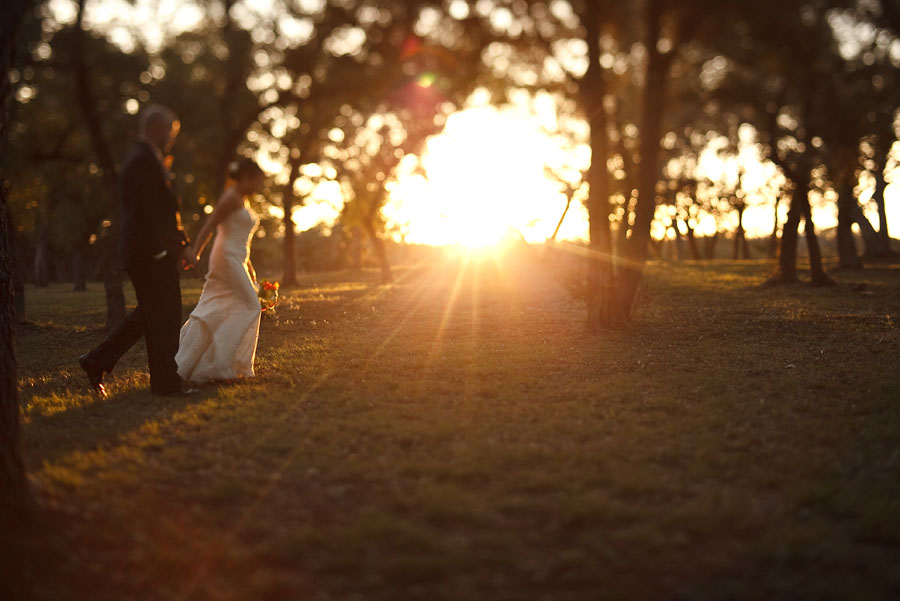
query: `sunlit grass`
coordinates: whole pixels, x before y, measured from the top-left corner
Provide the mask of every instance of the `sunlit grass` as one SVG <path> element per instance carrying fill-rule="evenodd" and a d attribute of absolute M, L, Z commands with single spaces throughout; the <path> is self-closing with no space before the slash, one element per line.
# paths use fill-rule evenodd
<path fill-rule="evenodd" d="M 469 254 L 398 270 L 395 284 L 379 287 L 377 273 L 309 275 L 297 289 L 285 290 L 276 316 L 262 320 L 257 378 L 207 388 L 186 400 L 150 397 L 142 347 L 129 352 L 111 380 L 112 398 L 100 401 L 87 394 L 74 359 L 102 337 L 102 288 L 75 294 L 66 288 L 28 289 L 31 325 L 21 329 L 19 343 L 26 457 L 33 481 L 54 525 L 46 554 L 60 548 L 65 561 L 43 561 L 35 578 L 37 599 L 575 599 L 886 599 L 899 589 L 900 483 L 897 476 L 900 435 L 900 374 L 895 368 L 899 347 L 900 281 L 893 266 L 835 274 L 842 285 L 829 289 L 759 287 L 770 267 L 766 262 L 651 265 L 632 326 L 597 337 L 584 334 L 584 308 L 563 286 L 569 270 L 582 271 L 573 253 L 558 250 L 545 253 Z M 185 311 L 197 300 L 198 283 L 187 281 Z"/>

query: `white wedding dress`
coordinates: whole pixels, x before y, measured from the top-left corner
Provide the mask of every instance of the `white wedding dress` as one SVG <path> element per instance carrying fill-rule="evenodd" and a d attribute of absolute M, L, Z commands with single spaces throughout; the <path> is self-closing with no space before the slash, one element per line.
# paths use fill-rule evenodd
<path fill-rule="evenodd" d="M 245 204 L 243 208 L 233 211 L 218 225 L 209 260 L 209 269 L 198 304 L 181 330 L 179 350 L 176 355 L 178 373 L 184 381 L 201 383 L 212 380 L 224 380 L 255 375 L 253 365 L 257 344 L 261 312 L 259 299 L 248 269 L 250 243 L 259 223 L 257 215 Z"/>

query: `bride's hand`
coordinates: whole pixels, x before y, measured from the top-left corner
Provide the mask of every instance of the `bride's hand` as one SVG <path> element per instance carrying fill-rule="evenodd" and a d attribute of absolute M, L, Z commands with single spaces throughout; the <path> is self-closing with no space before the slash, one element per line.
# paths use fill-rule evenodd
<path fill-rule="evenodd" d="M 187 270 L 196 266 L 197 262 L 197 257 L 190 246 L 183 248 L 182 255 L 182 265 L 184 270 Z"/>

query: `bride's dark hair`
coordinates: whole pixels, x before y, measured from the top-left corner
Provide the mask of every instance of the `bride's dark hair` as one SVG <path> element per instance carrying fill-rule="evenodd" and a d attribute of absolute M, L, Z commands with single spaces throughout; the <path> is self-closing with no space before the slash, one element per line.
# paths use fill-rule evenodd
<path fill-rule="evenodd" d="M 242 157 L 228 164 L 227 171 L 227 176 L 234 181 L 239 181 L 245 177 L 252 177 L 258 175 L 262 175 L 263 171 L 255 161 L 247 157 Z"/>

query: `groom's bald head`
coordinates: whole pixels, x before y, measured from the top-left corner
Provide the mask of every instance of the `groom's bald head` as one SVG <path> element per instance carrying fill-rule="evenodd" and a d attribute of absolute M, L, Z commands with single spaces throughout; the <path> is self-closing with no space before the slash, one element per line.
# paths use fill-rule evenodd
<path fill-rule="evenodd" d="M 170 108 L 159 104 L 152 104 L 143 110 L 139 118 L 140 135 L 164 152 L 168 151 L 173 143 L 180 128 L 180 124 L 176 115 Z"/>

